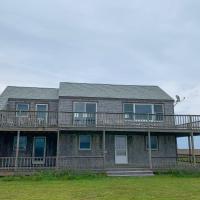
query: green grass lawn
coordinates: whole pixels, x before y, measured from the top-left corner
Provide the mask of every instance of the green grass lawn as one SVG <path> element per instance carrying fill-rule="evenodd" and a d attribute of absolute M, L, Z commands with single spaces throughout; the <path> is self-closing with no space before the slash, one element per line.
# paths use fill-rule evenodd
<path fill-rule="evenodd" d="M 199 200 L 200 198 L 200 178 L 191 176 L 181 177 L 166 175 L 158 175 L 153 177 L 128 177 L 116 178 L 100 176 L 70 179 L 26 179 L 20 179 L 18 180 L 0 178 L 0 200 L 97 200 L 124 200 L 122 199 L 131 200 L 151 200 L 149 199 L 162 200 Z"/>

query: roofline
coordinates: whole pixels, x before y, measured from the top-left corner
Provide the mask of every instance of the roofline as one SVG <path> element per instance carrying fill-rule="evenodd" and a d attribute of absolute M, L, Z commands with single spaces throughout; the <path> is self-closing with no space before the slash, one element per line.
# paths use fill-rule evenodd
<path fill-rule="evenodd" d="M 7 86 L 5 89 L 9 87 L 22 88 L 31 88 L 44 89 L 54 89 L 59 90 L 59 88 L 55 88 L 45 87 L 41 87 L 35 86 L 37 87 L 32 86 L 34 87 L 22 86 Z"/>
<path fill-rule="evenodd" d="M 133 84 L 135 85 L 131 84 L 117 84 L 103 83 L 95 83 L 81 82 L 60 82 L 60 84 L 64 83 L 69 84 L 81 84 L 96 85 L 104 85 L 119 86 L 137 86 L 141 87 L 139 86 L 144 87 L 160 87 L 156 85 L 139 85 Z"/>
<path fill-rule="evenodd" d="M 124 100 L 140 100 L 155 101 L 166 101 L 173 102 L 176 100 L 172 99 L 149 99 L 133 98 L 122 98 L 106 97 L 102 97 L 104 96 L 100 97 L 84 96 L 71 96 L 65 95 L 67 96 L 59 95 L 59 99 L 60 97 L 63 98 L 87 98 L 102 99 L 109 99 Z"/>

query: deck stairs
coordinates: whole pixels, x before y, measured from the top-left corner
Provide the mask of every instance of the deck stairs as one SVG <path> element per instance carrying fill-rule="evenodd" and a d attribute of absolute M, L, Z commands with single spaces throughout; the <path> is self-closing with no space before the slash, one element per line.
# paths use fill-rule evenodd
<path fill-rule="evenodd" d="M 109 168 L 105 170 L 107 171 L 106 172 L 107 176 L 120 177 L 126 177 L 130 176 L 130 177 L 134 176 L 139 177 L 150 176 L 154 176 L 154 175 L 153 171 L 147 168 Z"/>

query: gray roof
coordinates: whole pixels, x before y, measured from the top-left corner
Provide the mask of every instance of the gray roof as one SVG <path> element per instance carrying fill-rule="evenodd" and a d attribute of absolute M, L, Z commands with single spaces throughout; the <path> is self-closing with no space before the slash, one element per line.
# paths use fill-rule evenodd
<path fill-rule="evenodd" d="M 74 97 L 87 97 L 108 98 L 134 99 L 155 100 L 168 100 L 173 101 L 173 99 L 166 93 L 161 89 L 157 86 L 149 86 L 127 85 L 120 85 L 102 84 L 80 83 L 76 83 L 60 82 L 60 89 L 52 88 L 25 87 L 9 86 L 3 91 L 0 97 L 0 110 L 4 109 L 9 98 L 22 99 L 58 99 L 59 96 Z"/>
<path fill-rule="evenodd" d="M 3 92 L 0 97 L 0 108 L 1 110 L 4 109 L 8 99 L 10 98 L 23 99 L 58 99 L 58 89 L 54 88 L 47 88 L 29 87 L 24 87 L 8 86 Z"/>
<path fill-rule="evenodd" d="M 84 97 L 113 98 L 134 99 L 141 99 L 148 100 L 146 99 L 155 100 L 168 100 L 172 101 L 173 99 L 165 92 L 159 87 L 157 86 L 149 86 L 129 85 L 121 85 L 101 84 L 81 83 L 76 83 L 60 82 L 59 96 L 78 97 Z"/>

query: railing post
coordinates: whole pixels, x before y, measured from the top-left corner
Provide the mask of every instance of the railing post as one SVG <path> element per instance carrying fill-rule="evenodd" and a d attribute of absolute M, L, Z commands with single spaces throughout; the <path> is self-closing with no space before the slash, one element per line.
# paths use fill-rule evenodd
<path fill-rule="evenodd" d="M 191 155 L 191 138 L 192 137 L 188 136 L 188 142 L 189 156 L 189 162 L 191 163 L 192 162 Z"/>
<path fill-rule="evenodd" d="M 192 161 L 193 159 L 193 164 L 196 165 L 196 158 L 195 153 L 194 140 L 194 136 L 192 131 L 191 133 L 191 137 L 192 151 L 192 159 L 193 157 Z"/>
<path fill-rule="evenodd" d="M 58 171 L 59 167 L 59 161 L 60 149 L 60 145 L 59 147 L 60 143 L 60 132 L 58 129 L 57 134 L 57 146 L 56 159 L 56 168 Z"/>
<path fill-rule="evenodd" d="M 149 166 L 151 170 L 152 168 L 152 156 L 151 143 L 151 134 L 149 130 L 148 132 L 148 147 L 149 161 Z"/>
<path fill-rule="evenodd" d="M 106 146 L 105 141 L 106 143 L 105 139 L 106 141 L 106 133 L 104 129 L 103 131 L 103 136 L 102 141 L 103 145 L 102 143 L 103 151 L 103 168 L 105 169 L 106 155 Z"/>
<path fill-rule="evenodd" d="M 17 140 L 16 149 L 15 162 L 15 169 L 16 171 L 18 167 L 18 163 L 19 149 L 19 145 L 20 135 L 20 131 L 17 131 Z"/>

